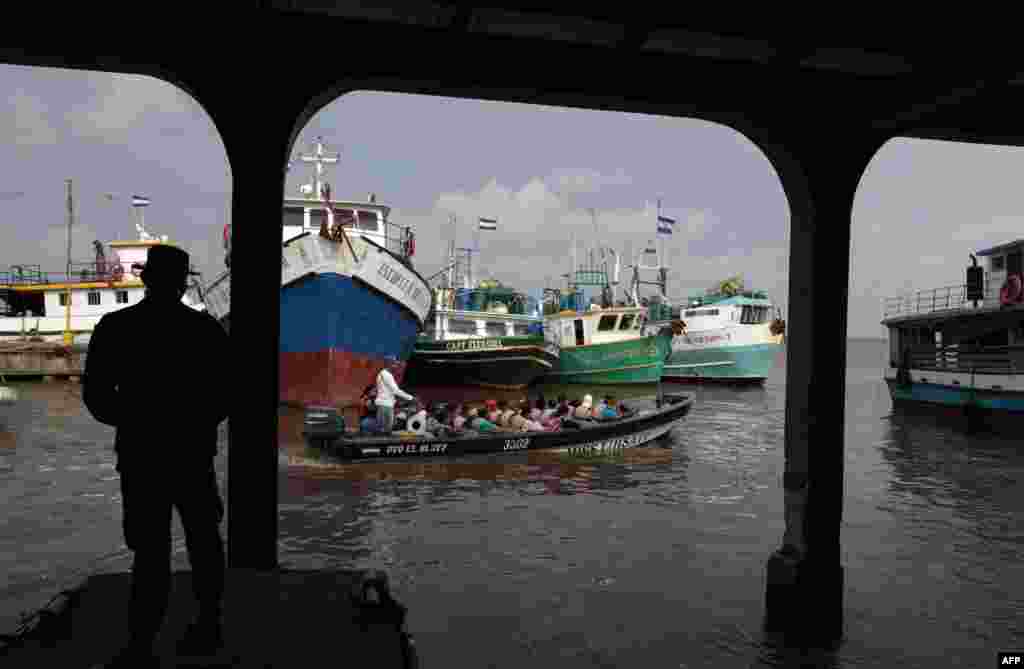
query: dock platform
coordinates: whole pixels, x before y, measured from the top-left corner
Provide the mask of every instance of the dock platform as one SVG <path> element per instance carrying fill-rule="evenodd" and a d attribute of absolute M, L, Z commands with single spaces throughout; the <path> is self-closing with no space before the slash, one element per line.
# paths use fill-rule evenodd
<path fill-rule="evenodd" d="M 341 663 L 358 658 L 379 669 L 417 667 L 414 647 L 404 630 L 404 608 L 385 595 L 383 604 L 351 597 L 373 576 L 361 571 L 263 571 L 231 569 L 227 574 L 224 602 L 224 649 L 213 658 L 175 658 L 175 644 L 196 612 L 189 571 L 174 572 L 172 579 L 172 592 L 165 622 L 155 648 L 162 661 L 161 667 L 233 667 L 244 668 L 299 667 Z M 127 640 L 127 620 L 131 576 L 128 572 L 93 576 L 70 593 L 61 609 L 41 619 L 32 631 L 5 649 L 0 643 L 0 664 L 6 669 L 37 667 L 102 667 Z"/>
<path fill-rule="evenodd" d="M 60 343 L 25 341 L 0 342 L 0 376 L 8 379 L 19 377 L 80 377 L 84 372 L 87 346 L 76 344 L 69 347 Z"/>

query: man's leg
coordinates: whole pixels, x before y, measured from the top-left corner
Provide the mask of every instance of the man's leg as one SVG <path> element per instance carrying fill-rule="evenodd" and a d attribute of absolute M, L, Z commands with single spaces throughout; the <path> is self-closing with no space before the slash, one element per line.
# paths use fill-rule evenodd
<path fill-rule="evenodd" d="M 171 500 L 160 480 L 147 472 L 121 471 L 121 481 L 124 535 L 127 546 L 135 553 L 132 569 L 130 646 L 141 653 L 150 652 L 164 619 L 168 603 L 170 585 L 171 513 Z"/>
<path fill-rule="evenodd" d="M 200 629 L 195 634 L 205 637 L 197 642 L 207 647 L 195 649 L 213 651 L 220 642 L 220 631 L 225 575 L 225 550 L 219 527 L 224 515 L 224 506 L 218 490 L 215 470 L 211 461 L 205 470 L 200 468 L 181 475 L 175 501 L 185 532 L 188 552 L 193 574 L 193 589 L 200 610 L 196 626 Z M 195 646 L 197 641 L 193 639 L 191 645 Z"/>
<path fill-rule="evenodd" d="M 394 420 L 394 408 L 387 406 L 377 406 L 377 416 L 378 428 L 382 434 L 390 434 L 393 428 Z"/>

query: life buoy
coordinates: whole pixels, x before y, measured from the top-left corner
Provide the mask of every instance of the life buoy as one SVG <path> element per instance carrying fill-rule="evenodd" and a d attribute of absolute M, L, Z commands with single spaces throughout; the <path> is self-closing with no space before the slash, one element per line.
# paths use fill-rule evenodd
<path fill-rule="evenodd" d="M 1007 305 L 1021 301 L 1022 292 L 1021 280 L 1019 274 L 1013 274 L 1008 277 L 1000 289 L 1000 305 Z"/>

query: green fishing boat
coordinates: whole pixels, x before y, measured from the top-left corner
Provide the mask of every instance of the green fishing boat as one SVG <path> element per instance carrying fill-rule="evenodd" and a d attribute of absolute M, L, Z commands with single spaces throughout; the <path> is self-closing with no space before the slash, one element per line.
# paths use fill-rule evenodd
<path fill-rule="evenodd" d="M 657 383 L 662 376 L 666 359 L 670 353 L 673 334 L 671 327 L 662 327 L 655 331 L 647 322 L 647 309 L 643 307 L 619 307 L 601 308 L 596 306 L 585 311 L 567 310 L 545 317 L 545 332 L 550 341 L 560 346 L 558 362 L 544 377 L 545 382 L 598 385 L 644 383 Z"/>

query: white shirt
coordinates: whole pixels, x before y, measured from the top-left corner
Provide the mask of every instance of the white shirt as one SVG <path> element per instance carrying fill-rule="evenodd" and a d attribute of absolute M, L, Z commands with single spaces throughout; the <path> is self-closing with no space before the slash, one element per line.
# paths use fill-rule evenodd
<path fill-rule="evenodd" d="M 389 407 L 393 407 L 397 396 L 407 400 L 412 400 L 414 397 L 406 393 L 399 388 L 393 376 L 388 369 L 384 368 L 378 374 L 376 380 L 376 392 L 375 405 Z"/>

